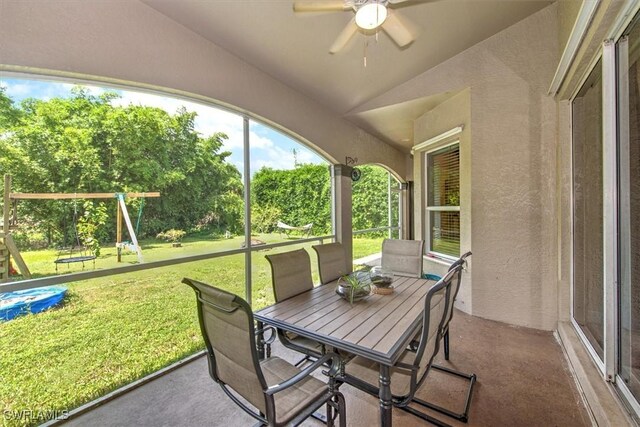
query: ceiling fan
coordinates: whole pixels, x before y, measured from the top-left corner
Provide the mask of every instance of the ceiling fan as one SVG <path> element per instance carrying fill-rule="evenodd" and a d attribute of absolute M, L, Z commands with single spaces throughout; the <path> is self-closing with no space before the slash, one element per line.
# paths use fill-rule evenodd
<path fill-rule="evenodd" d="M 400 47 L 405 47 L 416 39 L 408 26 L 406 19 L 393 9 L 398 5 L 409 0 L 326 0 L 324 1 L 296 1 L 293 5 L 294 12 L 319 12 L 342 11 L 351 11 L 356 14 L 338 36 L 328 51 L 333 54 L 341 50 L 359 30 L 376 33 L 380 28 L 389 35 L 392 40 Z"/>

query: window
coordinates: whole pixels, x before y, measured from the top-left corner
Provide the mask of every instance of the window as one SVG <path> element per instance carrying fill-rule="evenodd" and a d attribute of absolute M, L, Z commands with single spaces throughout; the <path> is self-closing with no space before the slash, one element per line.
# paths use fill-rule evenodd
<path fill-rule="evenodd" d="M 574 283 L 573 302 L 573 318 L 601 360 L 603 357 L 604 334 L 603 247 L 603 167 L 602 76 L 602 61 L 599 61 L 572 102 L 573 140 L 573 279 Z"/>
<path fill-rule="evenodd" d="M 429 245 L 429 252 L 436 254 L 453 257 L 458 257 L 460 253 L 460 179 L 459 175 L 460 163 L 459 154 L 460 156 L 459 141 L 445 147 L 427 153 L 427 198 L 426 226 L 427 234 L 426 239 Z"/>
<path fill-rule="evenodd" d="M 26 408 L 72 409 L 203 348 L 192 290 L 180 283 L 183 276 L 206 281 L 247 298 L 255 310 L 272 303 L 271 274 L 262 249 L 277 253 L 332 240 L 331 179 L 327 162 L 294 138 L 242 115 L 192 101 L 131 90 L 0 76 L 0 180 L 5 172 L 13 177 L 7 193 L 30 193 L 25 197 L 10 196 L 7 206 L 0 195 L 0 213 L 11 221 L 0 226 L 0 245 L 9 235 L 23 263 L 16 272 L 8 270 L 7 251 L 0 252 L 0 283 L 10 275 L 11 287 L 27 288 L 45 284 L 64 284 L 68 289 L 66 298 L 57 309 L 1 323 L 0 348 L 0 359 L 13 362 L 0 364 L 0 378 L 7 378 L 0 387 L 0 404 L 10 410 Z M 94 262 L 70 262 L 71 258 L 90 253 Z M 63 378 L 43 391 L 42 378 Z M 5 390 L 19 390 L 20 397 L 7 400 Z M 54 351 L 60 356 L 54 364 L 44 361 Z M 26 283 L 18 273 L 31 273 L 33 279 Z M 23 366 L 41 366 L 36 376 Z M 278 222 L 286 222 L 294 229 L 278 228 Z M 45 351 L 32 351 L 34 341 Z M 123 201 L 115 193 L 129 193 Z M 76 384 L 93 384 L 79 390 Z M 306 231 L 299 227 L 313 223 Z"/>

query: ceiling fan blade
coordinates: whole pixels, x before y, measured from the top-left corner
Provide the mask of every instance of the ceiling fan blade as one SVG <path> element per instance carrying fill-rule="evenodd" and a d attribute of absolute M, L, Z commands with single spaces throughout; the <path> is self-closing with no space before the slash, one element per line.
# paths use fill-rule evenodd
<path fill-rule="evenodd" d="M 381 27 L 399 47 L 403 47 L 413 42 L 415 38 L 414 36 L 405 22 L 404 18 L 396 12 L 389 10 L 387 17 Z"/>
<path fill-rule="evenodd" d="M 338 36 L 330 48 L 329 52 L 334 54 L 341 50 L 349 41 L 358 30 L 358 28 L 355 22 L 355 17 L 350 20 L 350 21 L 347 25 Z"/>
<path fill-rule="evenodd" d="M 402 2 L 411 1 L 409 0 L 388 0 L 388 3 L 391 4 L 395 4 L 404 3 Z"/>
<path fill-rule="evenodd" d="M 293 3 L 293 8 L 294 12 L 319 12 L 338 11 L 342 11 L 349 10 L 352 8 L 345 4 L 344 0 L 332 0 L 328 1 L 297 1 Z"/>

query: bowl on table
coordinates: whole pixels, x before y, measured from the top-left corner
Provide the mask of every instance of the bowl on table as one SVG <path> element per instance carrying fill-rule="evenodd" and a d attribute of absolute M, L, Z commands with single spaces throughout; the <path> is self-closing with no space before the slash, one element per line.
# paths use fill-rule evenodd
<path fill-rule="evenodd" d="M 392 270 L 379 266 L 375 266 L 370 270 L 369 275 L 371 282 L 378 288 L 387 288 L 391 286 L 393 282 L 394 278 L 394 274 Z"/>

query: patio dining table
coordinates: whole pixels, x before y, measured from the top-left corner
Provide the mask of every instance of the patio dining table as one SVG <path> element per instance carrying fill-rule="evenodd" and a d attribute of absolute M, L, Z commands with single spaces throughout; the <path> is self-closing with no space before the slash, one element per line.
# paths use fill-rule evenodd
<path fill-rule="evenodd" d="M 392 399 L 390 383 L 390 368 L 396 363 L 421 325 L 424 297 L 435 281 L 426 279 L 397 276 L 393 280 L 394 292 L 389 295 L 372 294 L 364 299 L 351 304 L 335 293 L 337 282 L 328 283 L 258 311 L 254 315 L 259 324 L 267 324 L 283 330 L 295 333 L 341 351 L 348 352 L 379 363 L 380 371 L 379 380 L 380 424 L 384 426 L 392 426 Z"/>

